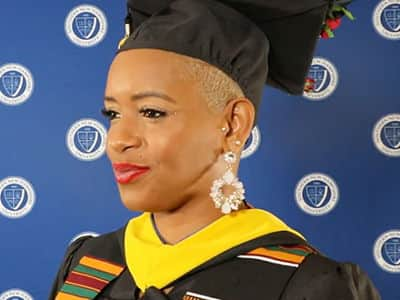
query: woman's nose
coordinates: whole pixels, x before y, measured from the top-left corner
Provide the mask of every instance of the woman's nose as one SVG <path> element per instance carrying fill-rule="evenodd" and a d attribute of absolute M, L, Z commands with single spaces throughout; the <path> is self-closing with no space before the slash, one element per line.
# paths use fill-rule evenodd
<path fill-rule="evenodd" d="M 121 153 L 131 148 L 138 148 L 142 145 L 142 140 L 138 133 L 136 129 L 135 131 L 132 127 L 122 126 L 118 126 L 119 124 L 109 130 L 107 137 L 107 143 L 108 148 L 116 152 Z"/>

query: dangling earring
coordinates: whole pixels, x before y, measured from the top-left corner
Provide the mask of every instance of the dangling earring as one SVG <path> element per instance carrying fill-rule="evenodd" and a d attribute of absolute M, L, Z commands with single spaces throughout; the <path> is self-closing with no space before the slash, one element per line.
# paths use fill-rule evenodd
<path fill-rule="evenodd" d="M 229 214 L 233 210 L 237 210 L 244 199 L 245 199 L 244 195 L 245 189 L 244 191 L 243 185 L 234 174 L 232 171 L 232 165 L 236 160 L 236 154 L 231 151 L 224 153 L 224 160 L 228 163 L 227 170 L 221 178 L 214 180 L 212 185 L 210 194 L 215 204 L 215 208 L 221 208 L 222 213 Z M 231 185 L 235 187 L 235 191 L 228 196 L 225 196 L 222 191 L 222 187 L 226 184 Z"/>

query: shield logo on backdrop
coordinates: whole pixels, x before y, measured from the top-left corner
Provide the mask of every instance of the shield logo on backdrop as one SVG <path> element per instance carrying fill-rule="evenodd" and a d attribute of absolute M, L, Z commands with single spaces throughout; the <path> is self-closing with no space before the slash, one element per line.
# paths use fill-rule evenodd
<path fill-rule="evenodd" d="M 84 150 L 84 151 L 88 153 L 92 152 L 97 143 L 99 136 L 99 132 L 95 130 L 88 128 L 83 128 L 80 130 L 78 130 L 77 134 L 77 138 L 80 145 Z"/>
<path fill-rule="evenodd" d="M 400 8 L 396 7 L 387 7 L 383 12 L 383 17 L 386 23 L 390 30 L 396 32 L 400 30 Z"/>
<path fill-rule="evenodd" d="M 105 127 L 98 121 L 93 119 L 82 119 L 73 123 L 69 128 L 66 135 L 66 144 L 68 149 L 72 155 L 81 160 L 86 161 L 91 161 L 96 159 L 103 155 L 105 151 L 106 145 L 107 131 Z"/>
<path fill-rule="evenodd" d="M 395 265 L 399 265 L 400 263 L 400 241 L 391 239 L 392 240 L 388 240 L 384 245 L 384 251 L 388 258 L 389 258 L 390 262 L 394 264 Z"/>
<path fill-rule="evenodd" d="M 315 185 L 311 184 L 311 185 L 306 186 L 306 193 L 307 197 L 310 201 L 315 207 L 319 207 L 323 204 L 327 197 L 328 193 L 328 186 L 326 185 Z"/>
<path fill-rule="evenodd" d="M 105 14 L 98 7 L 91 5 L 84 4 L 75 7 L 69 12 L 65 20 L 64 26 L 65 32 L 69 40 L 75 44 L 82 47 L 89 47 L 94 46 L 101 42 L 105 36 L 107 31 L 107 20 Z"/>
<path fill-rule="evenodd" d="M 312 173 L 306 175 L 300 179 L 295 188 L 295 199 L 298 206 L 305 212 L 314 216 L 328 214 L 336 205 L 339 198 L 339 189 L 332 177 L 322 173 Z"/>
<path fill-rule="evenodd" d="M 326 82 L 328 78 L 328 74 L 327 70 L 320 67 L 321 68 L 315 69 L 311 69 L 309 72 L 309 76 L 313 78 L 315 80 L 314 87 L 314 92 L 320 92 L 323 87 L 324 87 Z"/>
<path fill-rule="evenodd" d="M 384 136 L 386 140 L 392 148 L 396 149 L 400 147 L 400 123 L 393 123 L 386 125 L 383 130 L 384 130 Z"/>
<path fill-rule="evenodd" d="M 85 14 L 80 15 L 75 18 L 75 24 L 77 29 L 81 36 L 85 39 L 90 39 L 93 35 L 95 31 L 97 24 L 97 18 L 93 15 L 87 13 L 83 13 Z"/>
<path fill-rule="evenodd" d="M 2 79 L 2 83 L 5 91 L 10 97 L 16 97 L 20 92 L 22 88 L 24 80 L 24 77 L 20 74 L 15 72 L 11 72 L 1 77 L 3 78 Z"/>
<path fill-rule="evenodd" d="M 15 211 L 19 210 L 20 209 L 24 199 L 25 195 L 25 191 L 23 188 L 19 187 L 8 187 L 4 189 L 4 196 L 5 200 L 10 208 Z"/>

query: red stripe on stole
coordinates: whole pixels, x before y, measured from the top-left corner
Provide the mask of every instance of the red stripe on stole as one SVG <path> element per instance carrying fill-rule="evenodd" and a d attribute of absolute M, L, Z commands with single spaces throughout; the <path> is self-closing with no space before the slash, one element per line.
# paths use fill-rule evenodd
<path fill-rule="evenodd" d="M 104 288 L 108 283 L 109 282 L 104 282 L 90 277 L 72 272 L 68 275 L 67 281 L 73 284 L 75 283 L 96 289 L 100 290 Z"/>

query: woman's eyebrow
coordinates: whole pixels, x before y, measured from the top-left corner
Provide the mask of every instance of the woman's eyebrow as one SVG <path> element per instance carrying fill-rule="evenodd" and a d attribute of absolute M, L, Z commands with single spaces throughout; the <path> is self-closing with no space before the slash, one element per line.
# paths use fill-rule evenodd
<path fill-rule="evenodd" d="M 132 95 L 131 95 L 130 99 L 133 100 L 133 101 L 142 99 L 148 97 L 157 97 L 165 100 L 171 102 L 176 103 L 176 100 L 169 96 L 163 93 L 154 91 L 145 91 L 143 92 L 136 93 Z M 117 100 L 113 97 L 109 96 L 105 96 L 104 100 L 107 102 L 117 102 Z"/>

